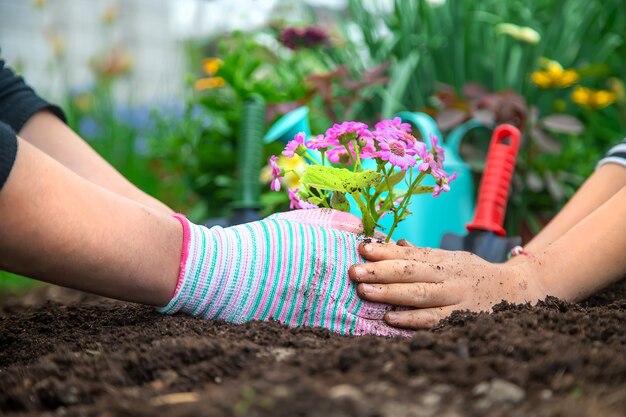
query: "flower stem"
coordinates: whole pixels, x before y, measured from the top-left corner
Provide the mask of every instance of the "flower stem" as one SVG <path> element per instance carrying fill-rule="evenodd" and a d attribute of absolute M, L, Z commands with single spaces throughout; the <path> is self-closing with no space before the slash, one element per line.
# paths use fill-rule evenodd
<path fill-rule="evenodd" d="M 417 178 L 412 182 L 407 190 L 407 192 L 397 211 L 394 212 L 394 221 L 387 236 L 386 243 L 388 243 L 400 220 L 404 214 L 407 208 L 409 202 L 411 198 L 413 191 L 426 175 L 426 172 L 420 172 Z M 402 211 L 402 213 L 399 212 Z"/>
<path fill-rule="evenodd" d="M 319 165 L 319 163 L 307 152 L 302 155 L 309 160 L 309 161 L 315 165 Z M 323 156 L 321 157 L 323 158 Z M 323 161 L 323 159 L 321 160 Z"/>

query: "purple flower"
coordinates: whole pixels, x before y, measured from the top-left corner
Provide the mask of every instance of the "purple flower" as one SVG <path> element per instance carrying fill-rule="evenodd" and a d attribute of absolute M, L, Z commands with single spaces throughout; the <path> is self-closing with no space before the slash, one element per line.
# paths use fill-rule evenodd
<path fill-rule="evenodd" d="M 280 191 L 280 184 L 283 179 L 281 175 L 281 170 L 279 166 L 278 166 L 276 162 L 278 158 L 274 155 L 272 155 L 269 160 L 269 164 L 271 168 L 271 174 L 272 180 L 270 185 L 270 189 L 274 191 Z"/>
<path fill-rule="evenodd" d="M 365 146 L 361 147 L 360 152 L 360 158 L 361 160 L 368 159 L 372 159 L 376 158 L 380 156 L 374 144 L 374 141 L 370 139 L 371 140 L 368 140 Z"/>
<path fill-rule="evenodd" d="M 404 199 L 404 197 L 400 197 L 395 200 L 394 199 L 393 205 L 394 207 L 399 205 Z M 376 210 L 378 211 L 382 209 L 382 206 L 384 202 L 384 200 L 380 200 L 375 206 Z M 380 215 L 379 219 L 383 219 L 387 214 L 392 213 L 392 209 L 384 212 Z"/>
<path fill-rule="evenodd" d="M 411 133 L 412 129 L 410 124 L 406 123 L 402 123 L 401 117 L 396 117 L 390 120 L 382 120 L 375 125 L 375 129 L 379 131 L 388 130 L 395 130 L 402 131 L 407 133 Z"/>
<path fill-rule="evenodd" d="M 325 135 L 319 135 L 314 138 L 310 140 L 305 143 L 305 146 L 310 149 L 326 149 L 332 146 L 335 146 L 336 144 L 330 140 L 327 139 Z"/>
<path fill-rule="evenodd" d="M 285 148 L 282 152 L 283 155 L 291 159 L 297 152 L 299 147 L 304 147 L 304 143 L 306 136 L 304 132 L 298 132 L 294 137 L 294 139 L 288 142 Z"/>
<path fill-rule="evenodd" d="M 438 178 L 437 181 L 436 185 L 434 187 L 433 193 L 433 197 L 438 197 L 443 190 L 443 192 L 447 192 L 451 189 L 450 188 L 449 184 L 457 177 L 457 173 L 455 171 L 452 175 L 448 176 L 447 174 L 443 177 Z"/>
<path fill-rule="evenodd" d="M 447 175 L 443 169 L 442 161 L 438 160 L 433 153 L 433 150 L 427 150 L 425 145 L 420 142 L 416 147 L 418 156 L 422 161 L 422 163 L 418 165 L 418 170 L 424 172 L 430 171 L 434 178 L 440 178 L 447 177 Z"/>
<path fill-rule="evenodd" d="M 344 122 L 340 124 L 335 124 L 327 130 L 325 136 L 327 141 L 333 143 L 333 146 L 338 146 L 344 143 L 348 143 L 351 139 L 356 139 L 360 137 L 369 138 L 373 137 L 366 124 L 359 122 Z"/>
<path fill-rule="evenodd" d="M 313 204 L 303 200 L 299 197 L 297 193 L 299 189 L 295 188 L 296 189 L 288 189 L 288 193 L 290 202 L 290 209 L 312 209 L 319 208 Z"/>
<path fill-rule="evenodd" d="M 282 32 L 280 36 L 280 41 L 288 48 L 294 50 L 301 48 L 311 48 L 317 46 L 329 45 L 329 38 L 325 31 L 320 28 L 314 27 L 303 28 L 287 27 Z"/>
<path fill-rule="evenodd" d="M 351 152 L 348 155 L 348 151 L 342 146 L 337 145 L 337 146 L 330 148 L 327 152 L 327 156 L 330 162 L 336 164 L 340 163 L 347 164 L 354 160 L 356 157 L 352 144 L 347 144 Z"/>
<path fill-rule="evenodd" d="M 439 141 L 438 137 L 433 134 L 429 135 L 431 142 L 433 151 L 434 150 L 435 151 L 436 159 L 442 165 L 445 159 L 445 153 L 443 148 L 438 145 L 438 141 Z"/>
<path fill-rule="evenodd" d="M 429 169 L 434 170 L 432 169 L 437 169 L 437 162 L 436 162 L 432 153 L 428 151 L 426 151 L 420 155 L 418 151 L 418 154 L 423 162 L 418 166 L 418 170 L 423 172 L 427 172 Z"/>
<path fill-rule="evenodd" d="M 408 147 L 413 147 L 418 142 L 411 133 L 411 126 L 407 123 L 402 123 L 400 118 L 397 117 L 391 120 L 383 120 L 377 123 L 374 130 L 373 135 L 376 141 L 393 139 L 402 141 L 406 143 Z"/>
<path fill-rule="evenodd" d="M 387 139 L 383 140 L 379 140 L 380 151 L 378 152 L 378 156 L 383 160 L 388 162 L 393 165 L 399 167 L 403 170 L 407 170 L 409 166 L 413 167 L 416 163 L 415 156 L 416 152 L 415 148 L 409 146 L 403 141 L 395 139 Z"/>

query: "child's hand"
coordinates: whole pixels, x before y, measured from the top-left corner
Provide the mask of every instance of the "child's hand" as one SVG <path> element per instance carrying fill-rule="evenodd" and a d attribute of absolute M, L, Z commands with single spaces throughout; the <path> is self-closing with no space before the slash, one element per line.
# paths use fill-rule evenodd
<path fill-rule="evenodd" d="M 531 262 L 518 262 L 514 265 L 510 264 L 492 264 L 473 254 L 466 252 L 413 247 L 407 241 L 400 241 L 398 245 L 369 243 L 361 245 L 359 249 L 365 259 L 376 262 L 353 265 L 349 271 L 350 278 L 358 283 L 358 295 L 367 300 L 408 307 L 406 310 L 388 312 L 384 319 L 392 326 L 416 329 L 432 327 L 455 310 L 490 311 L 491 307 L 503 300 L 519 303 L 534 302 L 545 297 L 546 293 L 536 277 Z"/>

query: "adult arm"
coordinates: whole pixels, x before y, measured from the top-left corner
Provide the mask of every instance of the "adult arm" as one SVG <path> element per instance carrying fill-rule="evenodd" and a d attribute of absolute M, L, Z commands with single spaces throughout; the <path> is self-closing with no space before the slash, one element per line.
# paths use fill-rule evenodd
<path fill-rule="evenodd" d="M 13 167 L 0 192 L 0 268 L 9 271 L 53 283 L 120 299 L 154 305 L 165 305 L 170 299 L 177 283 L 182 244 L 182 229 L 178 221 L 171 216 L 96 185 L 75 173 L 27 142 L 18 138 L 17 154 Z"/>

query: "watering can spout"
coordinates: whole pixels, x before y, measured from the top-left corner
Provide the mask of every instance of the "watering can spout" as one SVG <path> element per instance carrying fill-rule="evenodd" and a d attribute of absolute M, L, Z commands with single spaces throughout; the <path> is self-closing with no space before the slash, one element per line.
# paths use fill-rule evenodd
<path fill-rule="evenodd" d="M 264 136 L 263 141 L 265 143 L 271 143 L 275 141 L 279 141 L 285 143 L 293 139 L 296 134 L 303 131 L 308 139 L 311 134 L 309 119 L 309 110 L 307 106 L 302 106 L 286 114 L 274 123 Z"/>
<path fill-rule="evenodd" d="M 271 143 L 277 141 L 284 143 L 291 141 L 297 133 L 303 132 L 308 140 L 311 136 L 311 131 L 309 119 L 309 110 L 307 106 L 302 106 L 284 115 L 272 125 L 272 126 L 267 132 L 263 140 L 264 143 Z M 312 158 L 321 163 L 321 154 L 315 150 L 309 150 L 308 153 Z"/>

